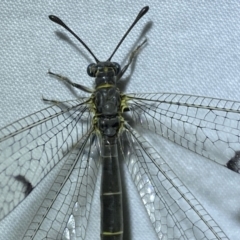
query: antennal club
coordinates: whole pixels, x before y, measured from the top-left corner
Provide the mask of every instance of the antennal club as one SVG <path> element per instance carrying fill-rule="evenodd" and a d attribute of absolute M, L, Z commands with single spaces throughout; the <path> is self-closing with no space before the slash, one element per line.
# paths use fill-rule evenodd
<path fill-rule="evenodd" d="M 61 19 L 53 15 L 49 15 L 49 19 L 54 22 L 62 26 L 63 27 L 73 35 L 88 51 L 93 57 L 95 60 L 97 64 L 99 61 L 96 57 L 92 52 L 88 46 L 72 31 Z"/>
<path fill-rule="evenodd" d="M 128 34 L 139 20 L 148 12 L 149 8 L 150 7 L 146 6 L 144 7 L 143 7 L 132 24 L 124 35 L 121 40 L 116 47 L 112 54 L 109 58 L 108 61 L 110 61 L 113 56 L 126 37 Z"/>

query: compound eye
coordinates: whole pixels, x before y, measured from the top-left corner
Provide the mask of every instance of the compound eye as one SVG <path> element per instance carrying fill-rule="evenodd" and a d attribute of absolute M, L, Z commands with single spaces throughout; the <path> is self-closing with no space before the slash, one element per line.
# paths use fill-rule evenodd
<path fill-rule="evenodd" d="M 87 72 L 90 77 L 95 77 L 96 68 L 96 64 L 94 63 L 90 63 L 92 64 L 89 64 L 87 68 Z"/>
<path fill-rule="evenodd" d="M 121 67 L 118 63 L 114 62 L 113 63 L 116 77 L 118 75 L 121 70 Z"/>

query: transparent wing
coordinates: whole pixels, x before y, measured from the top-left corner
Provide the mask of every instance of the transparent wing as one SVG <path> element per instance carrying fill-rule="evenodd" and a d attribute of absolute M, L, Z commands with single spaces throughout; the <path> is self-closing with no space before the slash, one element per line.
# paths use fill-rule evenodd
<path fill-rule="evenodd" d="M 89 131 L 91 122 L 91 114 L 88 109 L 86 97 L 78 100 L 62 102 L 44 109 L 19 120 L 1 129 L 0 130 L 0 219 L 2 219 L 18 205 L 40 182 L 61 160 L 66 159 L 65 156 L 69 153 L 85 134 Z"/>
<path fill-rule="evenodd" d="M 184 147 L 227 167 L 236 172 L 240 173 L 240 102 L 237 102 L 212 98 L 189 95 L 185 94 L 163 93 L 155 94 L 133 94 L 127 95 L 128 103 L 134 122 L 144 128 L 152 131 Z"/>
<path fill-rule="evenodd" d="M 63 240 L 78 239 L 84 239 L 86 231 L 91 204 L 96 181 L 99 164 L 99 148 L 97 139 L 94 133 L 89 133 L 81 139 L 68 156 L 60 171 L 40 207 L 31 222 L 23 238 L 24 239 L 59 239 Z"/>
<path fill-rule="evenodd" d="M 174 173 L 163 158 L 158 154 L 150 144 L 127 124 L 125 124 L 126 128 L 120 139 L 120 145 L 130 173 L 139 193 L 145 207 L 149 215 L 151 221 L 160 240 L 178 239 L 183 240 L 196 239 L 194 240 L 211 239 L 226 240 L 228 239 L 211 217 L 201 205 L 183 184 Z"/>

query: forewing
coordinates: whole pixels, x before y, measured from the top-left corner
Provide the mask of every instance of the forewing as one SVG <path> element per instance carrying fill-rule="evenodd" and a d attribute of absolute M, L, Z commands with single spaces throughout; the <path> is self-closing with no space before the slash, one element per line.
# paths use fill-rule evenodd
<path fill-rule="evenodd" d="M 87 99 L 83 98 L 78 100 L 62 102 L 44 109 L 19 120 L 5 127 L 0 130 L 0 215 L 0 219 L 4 218 L 11 211 L 24 199 L 57 164 L 69 153 L 80 140 L 85 133 L 90 129 L 91 119 L 91 114 L 87 109 Z"/>
<path fill-rule="evenodd" d="M 126 128 L 121 137 L 120 144 L 121 149 L 124 156 L 130 173 L 135 184 L 157 234 L 159 239 L 163 240 L 172 239 L 186 240 L 193 239 L 197 240 L 204 239 L 212 239 L 224 240 L 228 239 L 211 217 L 201 205 L 183 184 L 174 173 L 163 158 L 158 154 L 150 144 L 127 124 L 125 124 Z"/>
<path fill-rule="evenodd" d="M 90 133 L 83 137 L 70 153 L 51 187 L 51 188 L 31 222 L 25 234 L 23 239 L 29 240 L 32 239 L 61 239 L 65 240 L 76 239 L 84 239 L 86 231 L 93 194 L 96 182 L 99 163 L 99 148 L 97 139 L 94 133 Z"/>
<path fill-rule="evenodd" d="M 234 171 L 240 173 L 240 102 L 231 101 L 212 98 L 189 95 L 185 94 L 162 93 L 156 94 L 131 94 L 127 97 L 128 101 L 128 105 L 131 111 L 134 123 L 139 124 L 144 128 L 152 131 L 180 145 L 201 155 L 229 168 Z"/>

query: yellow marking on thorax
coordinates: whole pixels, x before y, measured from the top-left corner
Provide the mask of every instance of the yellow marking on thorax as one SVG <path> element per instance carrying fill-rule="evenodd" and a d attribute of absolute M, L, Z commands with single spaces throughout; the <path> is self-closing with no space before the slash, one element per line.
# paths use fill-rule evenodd
<path fill-rule="evenodd" d="M 127 101 L 130 99 L 125 95 L 121 95 L 121 104 L 120 105 L 121 113 L 123 113 L 125 108 L 129 108 L 128 107 Z"/>
<path fill-rule="evenodd" d="M 116 85 L 106 83 L 104 84 L 99 86 L 95 89 L 98 90 L 96 89 L 107 88 L 113 87 Z"/>

